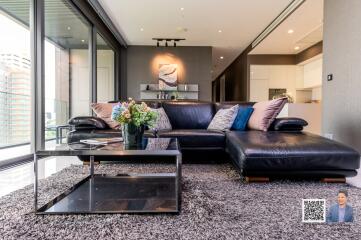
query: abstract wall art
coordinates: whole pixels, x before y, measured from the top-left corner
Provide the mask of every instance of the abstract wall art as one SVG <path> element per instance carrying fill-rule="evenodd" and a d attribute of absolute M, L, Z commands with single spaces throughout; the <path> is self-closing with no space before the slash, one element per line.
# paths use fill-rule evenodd
<path fill-rule="evenodd" d="M 177 68 L 178 68 L 177 64 L 159 64 L 159 78 L 158 76 L 159 84 L 159 89 L 162 90 L 177 90 Z"/>

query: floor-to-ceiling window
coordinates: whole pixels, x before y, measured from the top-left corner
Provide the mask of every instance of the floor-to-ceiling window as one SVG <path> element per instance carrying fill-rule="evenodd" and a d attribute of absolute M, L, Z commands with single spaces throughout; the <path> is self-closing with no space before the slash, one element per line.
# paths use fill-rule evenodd
<path fill-rule="evenodd" d="M 97 53 L 96 58 L 97 56 L 97 101 L 100 102 L 114 101 L 114 95 L 115 91 L 114 86 L 114 58 L 115 56 L 114 51 L 108 43 L 104 39 L 98 32 L 97 34 L 96 41 Z"/>
<path fill-rule="evenodd" d="M 31 145 L 45 141 L 45 147 L 55 145 L 55 130 L 60 126 L 66 124 L 71 117 L 78 116 L 91 115 L 90 104 L 91 100 L 104 101 L 110 101 L 119 95 L 119 89 L 115 93 L 115 86 L 120 84 L 116 78 L 119 74 L 119 57 L 121 45 L 106 25 L 97 18 L 93 19 L 94 13 L 89 13 L 88 1 L 56 0 L 0 0 L 0 77 L 0 196 L 31 183 L 33 167 L 28 161 L 32 159 Z M 39 164 L 39 178 L 46 177 L 68 166 L 72 163 L 80 163 L 76 158 L 43 158 Z M 32 114 L 38 123 L 44 121 L 46 128 L 31 121 Z M 42 133 L 38 136 L 32 137 L 32 133 Z M 44 97 L 42 93 L 42 82 L 44 86 Z M 20 163 L 25 163 L 16 167 L 12 166 Z M 92 75 L 95 68 L 97 75 Z M 97 91 L 91 89 L 96 85 Z M 34 21 L 29 21 L 32 15 Z M 44 54 L 39 55 L 41 49 Z M 33 91 L 38 93 L 32 96 Z M 32 99 L 36 104 L 32 105 Z"/>
<path fill-rule="evenodd" d="M 91 29 L 90 25 L 74 7 L 68 1 L 52 0 L 45 0 L 44 5 L 45 57 L 45 139 L 51 139 L 55 137 L 55 131 L 58 126 L 66 124 L 70 116 L 89 115 L 90 91 L 90 65 L 89 38 Z"/>
<path fill-rule="evenodd" d="M 114 34 L 114 26 L 110 28 L 98 18 L 94 18 L 94 12 L 90 9 L 87 1 L 57 0 L 0 0 L 0 29 L 2 34 L 0 39 L 0 168 L 17 162 L 31 159 L 32 155 L 31 145 L 44 141 L 46 146 L 55 144 L 56 132 L 60 125 L 65 125 L 71 117 L 91 115 L 90 101 L 107 102 L 119 97 L 119 78 L 121 41 Z M 32 143 L 32 131 L 37 134 Z M 31 96 L 32 91 L 36 91 L 36 97 Z M 36 100 L 36 105 L 32 105 L 32 100 Z M 37 125 L 32 120 L 32 115 L 36 121 Z M 41 90 L 44 86 L 44 97 Z M 45 127 L 41 124 L 44 120 Z"/>
<path fill-rule="evenodd" d="M 30 102 L 31 86 L 30 34 L 29 27 L 29 10 L 30 8 L 29 1 L 24 0 L 20 1 L 6 1 L 0 0 L 0 27 L 1 31 L 0 44 L 0 135 L 0 161 L 5 160 L 23 155 L 30 154 L 31 120 L 31 100 Z"/>

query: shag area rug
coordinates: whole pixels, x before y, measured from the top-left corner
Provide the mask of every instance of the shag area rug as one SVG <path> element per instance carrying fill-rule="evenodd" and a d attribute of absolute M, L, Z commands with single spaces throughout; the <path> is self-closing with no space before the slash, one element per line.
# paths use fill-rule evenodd
<path fill-rule="evenodd" d="M 280 181 L 268 183 L 244 183 L 231 165 L 227 164 L 219 165 L 183 165 L 182 206 L 182 211 L 180 215 L 123 215 L 119 214 L 99 215 L 51 215 L 41 216 L 31 213 L 33 204 L 33 196 L 32 185 L 0 198 L 0 239 L 98 239 L 243 239 L 361 239 L 361 221 L 360 214 L 357 210 L 361 209 L 361 189 L 342 184 L 329 184 L 317 182 L 300 182 Z M 355 223 L 333 224 L 312 224 L 302 223 L 302 198 L 326 198 L 328 206 L 336 201 L 336 194 L 341 187 L 349 190 L 349 201 L 355 210 Z M 84 177 L 88 172 L 88 168 L 84 166 L 72 166 L 40 182 L 40 190 L 41 195 L 40 204 L 45 203 Z M 153 172 L 170 170 L 171 166 L 158 164 L 154 165 L 111 164 L 97 166 L 96 173 L 102 173 L 113 174 L 130 171 L 135 172 Z"/>

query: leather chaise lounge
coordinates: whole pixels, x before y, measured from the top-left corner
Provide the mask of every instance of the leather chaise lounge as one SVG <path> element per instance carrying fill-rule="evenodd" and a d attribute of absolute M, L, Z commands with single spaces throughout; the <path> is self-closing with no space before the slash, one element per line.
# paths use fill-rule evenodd
<path fill-rule="evenodd" d="M 308 178 L 331 179 L 355 176 L 360 165 L 360 156 L 358 152 L 351 148 L 335 141 L 327 139 L 321 136 L 303 132 L 304 120 L 295 118 L 288 118 L 276 119 L 268 132 L 254 130 L 238 131 L 229 131 L 225 132 L 212 130 L 206 130 L 216 112 L 222 108 L 227 108 L 236 104 L 253 106 L 253 103 L 242 103 L 237 102 L 227 103 L 187 102 L 171 101 L 173 102 L 153 102 L 147 103 L 153 107 L 163 107 L 172 125 L 172 130 L 162 130 L 155 132 L 146 132 L 147 137 L 173 137 L 178 138 L 183 156 L 186 162 L 200 161 L 204 162 L 224 160 L 230 158 L 234 165 L 241 174 L 251 180 L 274 178 Z M 100 137 L 120 136 L 120 132 L 109 128 L 102 119 L 95 117 L 75 117 L 68 122 L 76 129 L 68 134 L 68 142 L 76 142 L 82 139 Z M 108 160 L 100 157 L 98 161 Z"/>

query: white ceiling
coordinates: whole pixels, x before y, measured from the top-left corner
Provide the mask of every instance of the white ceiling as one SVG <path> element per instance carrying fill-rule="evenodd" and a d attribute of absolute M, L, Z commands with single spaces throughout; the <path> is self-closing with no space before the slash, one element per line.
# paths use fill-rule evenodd
<path fill-rule="evenodd" d="M 191 0 L 98 0 L 129 45 L 153 45 L 157 44 L 151 39 L 154 37 L 183 37 L 188 39 L 178 44 L 182 46 L 213 46 L 213 57 L 212 78 L 218 76 L 257 36 L 292 0 Z M 222 55 L 224 59 L 219 59 Z M 221 33 L 217 32 L 222 29 Z M 180 8 L 184 8 L 183 12 Z"/>
<path fill-rule="evenodd" d="M 252 50 L 250 54 L 296 54 L 315 44 L 323 39 L 323 0 L 307 0 L 291 15 L 283 22 L 265 39 L 254 49 Z M 287 33 L 291 28 L 294 32 L 291 34 Z M 295 46 L 299 46 L 299 50 L 295 50 Z"/>

